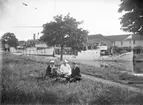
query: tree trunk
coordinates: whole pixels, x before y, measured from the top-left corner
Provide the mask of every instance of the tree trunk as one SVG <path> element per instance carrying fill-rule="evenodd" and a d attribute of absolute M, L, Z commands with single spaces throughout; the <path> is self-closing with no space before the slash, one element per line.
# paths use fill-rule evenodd
<path fill-rule="evenodd" d="M 63 45 L 61 45 L 61 52 L 60 59 L 62 62 L 63 58 Z"/>

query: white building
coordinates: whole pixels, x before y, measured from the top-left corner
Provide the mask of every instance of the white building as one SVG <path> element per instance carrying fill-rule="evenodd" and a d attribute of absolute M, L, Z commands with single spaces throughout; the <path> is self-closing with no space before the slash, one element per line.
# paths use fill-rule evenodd
<path fill-rule="evenodd" d="M 109 36 L 105 36 L 106 38 L 112 41 L 113 45 L 113 46 L 122 47 L 134 47 L 132 48 L 137 47 L 139 47 L 137 46 L 143 47 L 143 36 L 139 35 L 134 35 L 128 34 L 130 35 L 123 35 Z"/>

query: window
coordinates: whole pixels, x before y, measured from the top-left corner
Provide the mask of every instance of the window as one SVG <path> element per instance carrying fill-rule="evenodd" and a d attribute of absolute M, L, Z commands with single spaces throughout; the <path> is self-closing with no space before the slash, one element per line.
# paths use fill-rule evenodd
<path fill-rule="evenodd" d="M 121 41 L 121 45 L 123 45 L 123 41 Z"/>
<path fill-rule="evenodd" d="M 135 40 L 133 40 L 133 44 L 135 44 Z"/>
<path fill-rule="evenodd" d="M 89 44 L 88 49 L 91 49 L 91 46 Z"/>
<path fill-rule="evenodd" d="M 94 45 L 94 49 L 97 49 L 97 47 L 98 46 Z"/>
<path fill-rule="evenodd" d="M 131 40 L 129 40 L 130 45 L 131 44 Z"/>
<path fill-rule="evenodd" d="M 113 43 L 113 46 L 115 46 L 115 40 Z"/>

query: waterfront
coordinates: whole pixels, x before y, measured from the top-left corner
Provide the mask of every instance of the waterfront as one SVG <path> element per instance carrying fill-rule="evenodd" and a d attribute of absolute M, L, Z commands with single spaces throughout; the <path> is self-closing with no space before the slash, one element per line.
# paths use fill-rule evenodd
<path fill-rule="evenodd" d="M 124 62 L 126 61 L 120 62 L 106 61 L 94 61 L 80 60 L 74 60 L 78 63 L 85 64 L 89 65 L 94 66 L 100 69 L 102 68 L 115 69 L 116 71 L 127 72 L 138 74 L 142 74 L 143 72 L 143 62 Z M 44 57 L 40 56 L 35 56 L 37 59 L 42 58 L 44 60 L 45 59 L 46 60 L 50 58 L 51 57 L 42 56 Z M 54 59 L 54 57 L 51 58 Z"/>
<path fill-rule="evenodd" d="M 94 66 L 100 68 L 110 68 L 108 69 L 113 68 L 116 70 L 120 70 L 118 71 L 133 73 L 138 74 L 142 74 L 143 72 L 143 62 L 118 62 L 104 61 L 87 61 L 81 60 L 83 61 L 76 61 L 80 63 L 89 65 Z"/>
<path fill-rule="evenodd" d="M 85 60 L 73 60 L 75 61 L 79 62 L 77 63 L 85 64 L 89 65 L 94 66 L 100 69 L 101 68 L 107 68 L 111 69 L 109 68 L 113 69 L 112 68 L 118 71 L 118 70 L 123 72 L 138 73 L 136 74 L 140 73 L 139 74 L 143 73 L 143 62 L 129 62 L 125 61 L 121 62 L 105 61 L 99 61 Z M 48 56 L 34 56 L 30 55 L 30 56 L 35 58 L 37 59 L 41 59 L 47 61 L 47 59 L 56 59 L 56 58 Z M 64 56 L 65 60 L 66 58 L 70 60 L 71 57 L 65 57 L 65 54 Z M 61 57 L 59 56 L 58 56 L 56 57 Z"/>

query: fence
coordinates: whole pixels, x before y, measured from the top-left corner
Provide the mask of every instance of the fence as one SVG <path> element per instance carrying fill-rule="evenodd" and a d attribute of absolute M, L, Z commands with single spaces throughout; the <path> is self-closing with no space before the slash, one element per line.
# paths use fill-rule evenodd
<path fill-rule="evenodd" d="M 12 53 L 21 53 L 27 55 L 54 55 L 54 48 L 50 48 L 42 49 L 37 50 L 36 48 L 28 48 L 26 49 L 16 49 L 18 50 L 14 49 L 16 50 L 11 50 Z"/>

